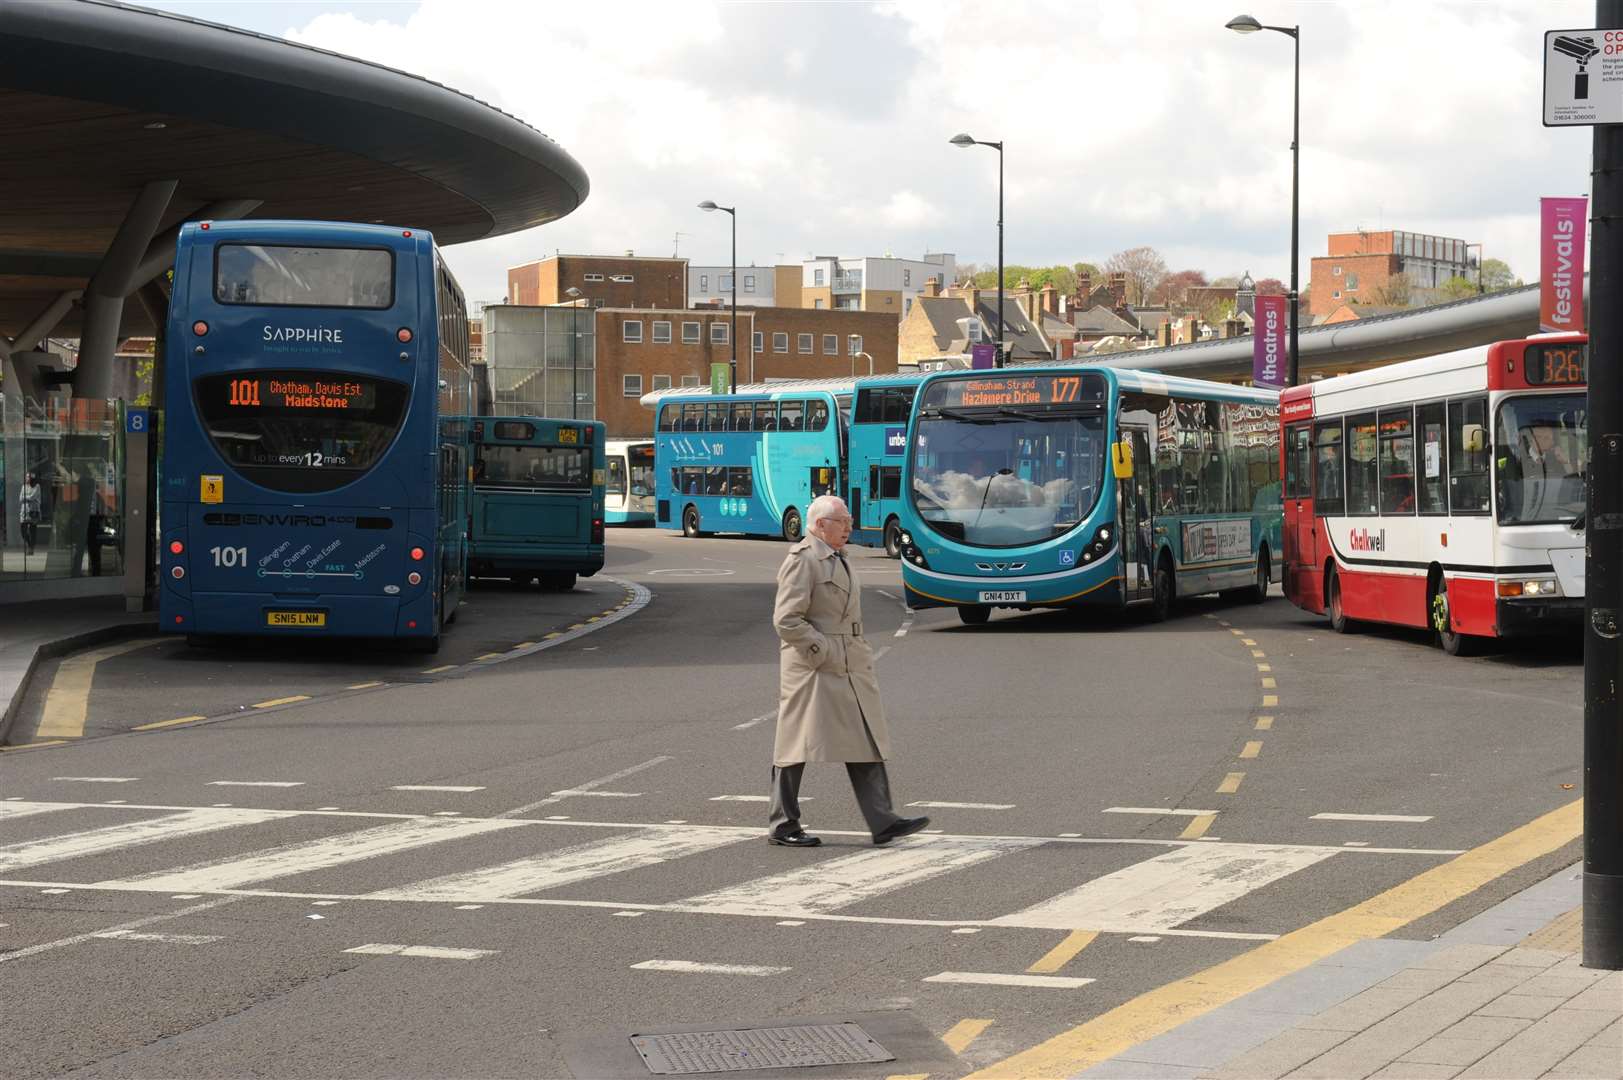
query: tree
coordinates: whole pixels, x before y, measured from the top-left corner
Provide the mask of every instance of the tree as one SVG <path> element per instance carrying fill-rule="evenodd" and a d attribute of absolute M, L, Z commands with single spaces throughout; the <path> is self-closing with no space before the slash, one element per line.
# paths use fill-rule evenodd
<path fill-rule="evenodd" d="M 1523 286 L 1524 282 L 1519 277 L 1515 277 L 1507 263 L 1500 259 L 1489 258 L 1482 260 L 1480 273 L 1483 292 L 1490 293 Z"/>
<path fill-rule="evenodd" d="M 1287 295 L 1284 283 L 1279 279 L 1271 277 L 1255 281 L 1255 287 L 1256 295 L 1260 296 Z"/>
<path fill-rule="evenodd" d="M 1051 283 L 1060 295 L 1073 295 L 1078 285 L 1076 273 L 1069 267 L 1060 263 L 1050 267 L 1035 270 L 1030 276 L 1030 281 L 1033 288 L 1038 290 Z"/>
<path fill-rule="evenodd" d="M 1439 292 L 1443 301 L 1451 301 L 1463 299 L 1477 295 L 1476 283 L 1458 274 L 1447 279 L 1439 288 Z"/>
<path fill-rule="evenodd" d="M 1410 306 L 1413 296 L 1413 286 L 1407 275 L 1403 273 L 1390 276 L 1375 292 L 1376 302 L 1382 306 L 1406 308 Z"/>
<path fill-rule="evenodd" d="M 1192 287 L 1206 286 L 1208 282 L 1205 274 L 1201 270 L 1188 269 L 1169 274 L 1163 278 L 1154 291 L 1153 297 L 1160 305 L 1182 304 L 1186 302 L 1188 290 Z"/>
<path fill-rule="evenodd" d="M 1102 271 L 1097 265 L 1089 262 L 1075 262 L 1071 268 L 1079 279 L 1084 273 L 1090 276 L 1095 286 L 1099 283 L 1102 277 Z"/>
<path fill-rule="evenodd" d="M 1142 246 L 1124 250 L 1112 255 L 1107 261 L 1105 269 L 1112 273 L 1126 274 L 1127 300 L 1130 304 L 1142 306 L 1165 277 L 1167 272 L 1164 260 L 1152 247 Z"/>
<path fill-rule="evenodd" d="M 1231 299 L 1220 297 L 1214 297 L 1206 300 L 1198 309 L 1198 316 L 1201 321 L 1214 326 L 1221 323 L 1235 315 L 1235 302 Z"/>

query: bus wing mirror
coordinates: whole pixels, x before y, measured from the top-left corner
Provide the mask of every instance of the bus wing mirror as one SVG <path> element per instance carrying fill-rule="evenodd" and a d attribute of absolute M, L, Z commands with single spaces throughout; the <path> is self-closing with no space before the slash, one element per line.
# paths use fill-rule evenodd
<path fill-rule="evenodd" d="M 1131 443 L 1126 439 L 1112 444 L 1112 465 L 1115 478 L 1119 480 L 1132 478 L 1134 474 L 1134 466 Z"/>
<path fill-rule="evenodd" d="M 1463 424 L 1462 429 L 1462 445 L 1464 450 L 1475 453 L 1487 450 L 1487 440 L 1484 426 L 1477 424 Z"/>

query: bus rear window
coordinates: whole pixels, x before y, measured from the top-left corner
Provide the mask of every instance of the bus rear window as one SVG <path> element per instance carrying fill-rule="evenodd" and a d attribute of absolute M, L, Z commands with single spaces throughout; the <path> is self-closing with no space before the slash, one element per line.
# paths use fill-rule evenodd
<path fill-rule="evenodd" d="M 591 448 L 515 445 L 483 444 L 475 447 L 475 481 L 479 486 L 515 489 L 553 489 L 590 488 L 592 475 Z"/>
<path fill-rule="evenodd" d="M 197 412 L 215 448 L 243 477 L 272 490 L 287 492 L 320 492 L 333 490 L 356 479 L 373 467 L 392 443 L 405 416 L 410 390 L 406 384 L 349 373 L 258 370 L 212 374 L 199 378 L 194 385 Z"/>
<path fill-rule="evenodd" d="M 219 303 L 240 305 L 387 309 L 394 304 L 394 259 L 388 250 L 264 245 L 222 244 L 216 249 L 215 298 Z"/>

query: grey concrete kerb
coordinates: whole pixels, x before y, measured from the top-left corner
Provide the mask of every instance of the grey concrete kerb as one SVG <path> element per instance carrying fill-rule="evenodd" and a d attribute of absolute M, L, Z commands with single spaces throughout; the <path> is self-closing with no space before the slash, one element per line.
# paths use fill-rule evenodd
<path fill-rule="evenodd" d="M 47 629 L 35 634 L 15 634 L 12 627 L 0 627 L 0 703 L 5 707 L 0 716 L 0 745 L 9 744 L 12 728 L 32 680 L 40 667 L 49 660 L 96 645 L 150 635 L 156 632 L 156 616 L 151 613 L 128 616 L 127 621 L 106 623 L 107 615 L 100 616 L 102 624 L 82 628 L 62 627 Z"/>

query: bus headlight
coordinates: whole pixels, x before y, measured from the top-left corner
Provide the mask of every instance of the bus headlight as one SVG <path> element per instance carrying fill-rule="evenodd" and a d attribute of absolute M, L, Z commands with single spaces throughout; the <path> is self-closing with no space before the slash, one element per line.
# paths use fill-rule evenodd
<path fill-rule="evenodd" d="M 1090 563 L 1102 557 L 1111 548 L 1114 538 L 1114 528 L 1109 525 L 1103 525 L 1096 530 L 1092 538 L 1082 551 L 1080 560 L 1084 563 Z"/>
<path fill-rule="evenodd" d="M 1558 597 L 1562 595 L 1559 583 L 1555 578 L 1545 578 L 1502 580 L 1497 583 L 1497 594 L 1501 599 Z"/>
<path fill-rule="evenodd" d="M 903 530 L 900 536 L 902 558 L 916 566 L 928 569 L 928 564 L 922 552 L 916 544 L 910 532 Z"/>

